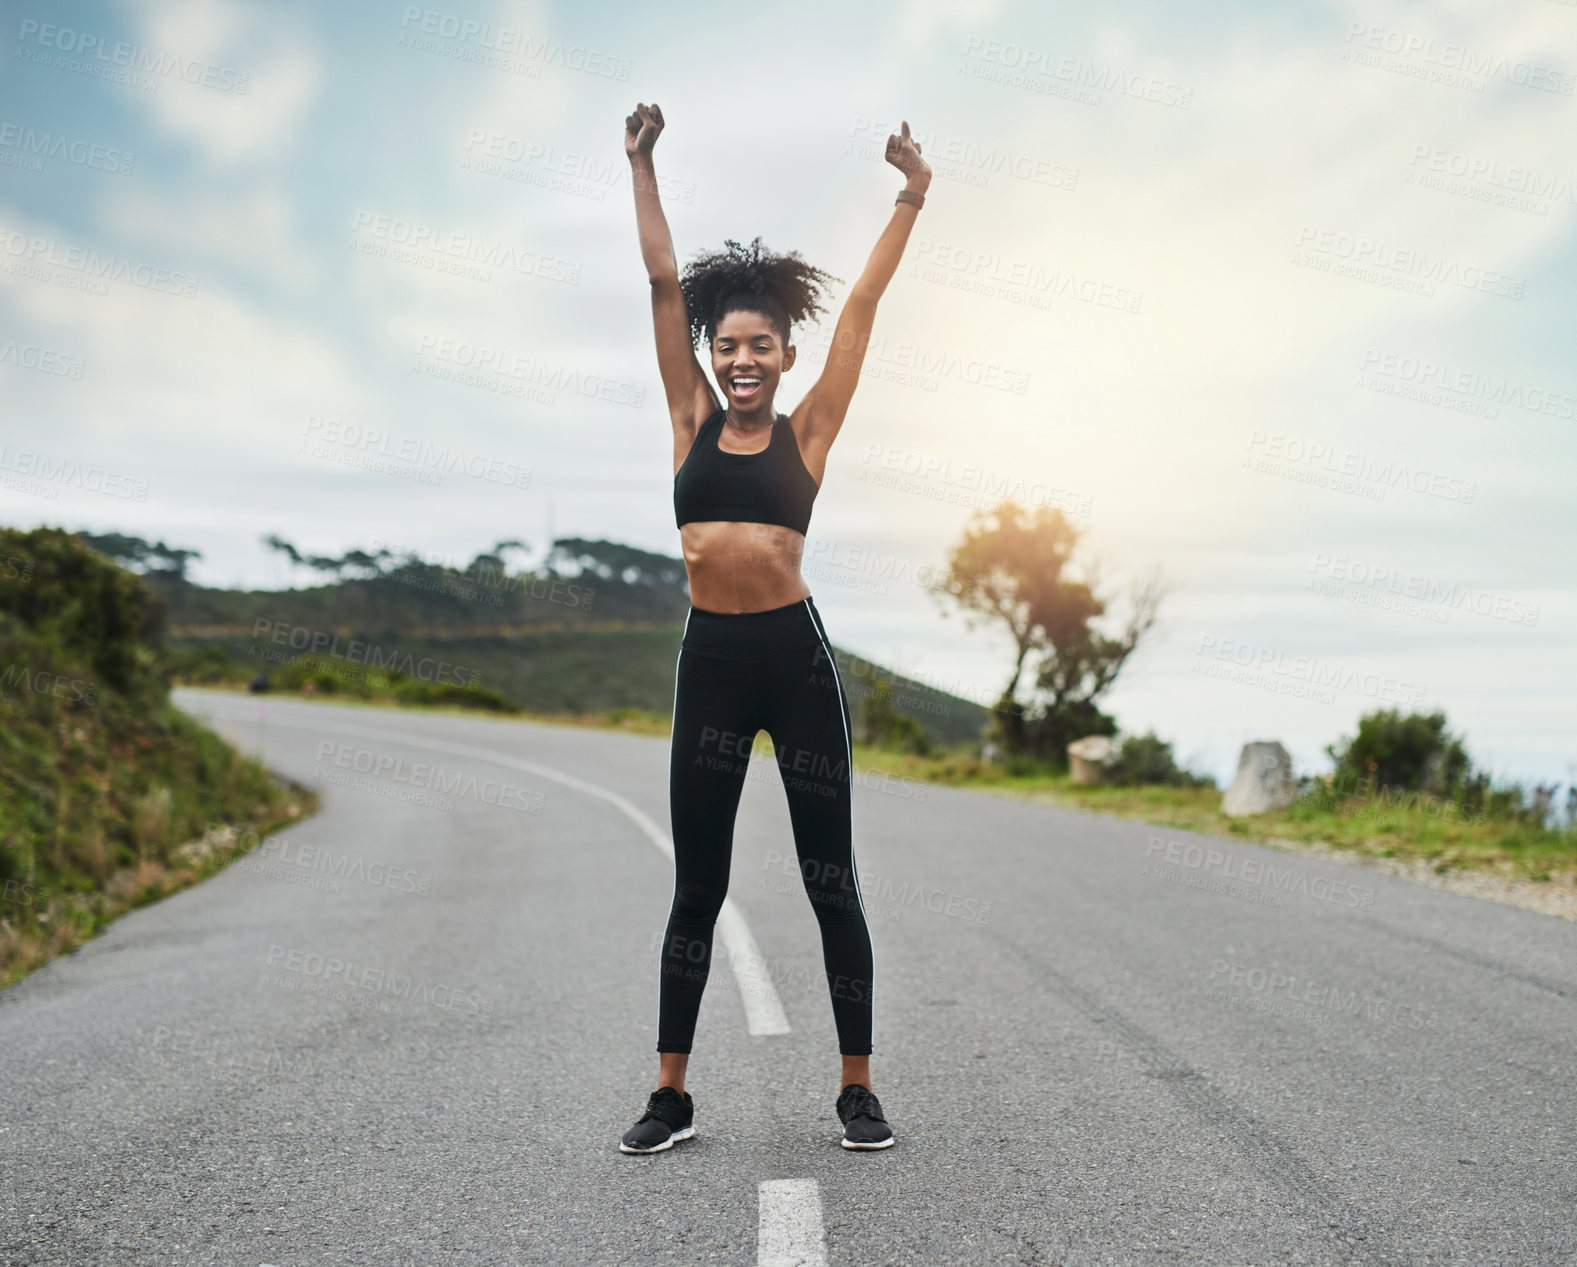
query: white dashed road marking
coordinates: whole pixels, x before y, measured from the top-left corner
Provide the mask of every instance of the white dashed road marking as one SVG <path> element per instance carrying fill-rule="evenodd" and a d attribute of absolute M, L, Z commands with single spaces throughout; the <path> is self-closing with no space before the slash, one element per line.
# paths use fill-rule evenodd
<path fill-rule="evenodd" d="M 757 1267 L 826 1267 L 827 1257 L 817 1180 L 812 1179 L 763 1181 L 759 1186 L 759 1219 Z"/>

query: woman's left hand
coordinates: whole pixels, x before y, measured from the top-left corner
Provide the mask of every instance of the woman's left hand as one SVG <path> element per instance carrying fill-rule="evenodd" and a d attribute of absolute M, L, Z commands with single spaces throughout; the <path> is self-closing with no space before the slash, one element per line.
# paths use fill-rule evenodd
<path fill-rule="evenodd" d="M 902 130 L 901 135 L 888 135 L 885 154 L 886 161 L 898 168 L 908 179 L 907 187 L 921 193 L 931 180 L 931 169 L 921 155 L 921 146 L 912 139 L 908 123 L 905 119 L 901 124 Z"/>

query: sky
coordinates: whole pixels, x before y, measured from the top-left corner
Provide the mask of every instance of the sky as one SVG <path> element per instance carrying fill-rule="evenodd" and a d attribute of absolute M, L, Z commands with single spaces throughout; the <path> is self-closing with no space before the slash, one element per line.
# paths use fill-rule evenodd
<path fill-rule="evenodd" d="M 189 0 L 63 5 L 21 2 L 0 18 L 0 523 L 128 533 L 203 552 L 191 575 L 206 585 L 275 588 L 309 581 L 261 543 L 276 532 L 309 554 L 383 545 L 461 564 L 502 539 L 605 538 L 676 556 L 670 445 L 622 137 L 635 102 L 660 103 L 667 123 L 654 158 L 680 263 L 731 238 L 801 255 L 840 279 L 821 323 L 802 327 L 776 405 L 788 413 L 813 383 L 840 306 L 889 218 L 903 176 L 881 160 L 886 136 L 907 120 L 935 176 L 878 316 L 861 383 L 830 457 L 807 540 L 805 576 L 835 644 L 983 704 L 996 698 L 1012 667 L 1004 633 L 968 625 L 927 590 L 974 513 L 1008 497 L 1068 514 L 1119 623 L 1132 584 L 1158 570 L 1168 588 L 1157 625 L 1103 701 L 1128 734 L 1153 730 L 1225 785 L 1245 741 L 1279 739 L 1301 773 L 1329 769 L 1324 749 L 1377 707 L 1444 713 L 1481 767 L 1528 782 L 1577 780 L 1573 473 L 1576 467 L 1577 2 L 1091 5 L 936 0 L 851 5 L 308 4 Z"/>

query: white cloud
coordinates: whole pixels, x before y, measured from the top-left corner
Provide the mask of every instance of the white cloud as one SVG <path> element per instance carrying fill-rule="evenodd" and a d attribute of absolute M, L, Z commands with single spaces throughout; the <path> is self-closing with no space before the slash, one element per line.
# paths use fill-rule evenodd
<path fill-rule="evenodd" d="M 229 86 L 246 75 L 245 92 L 188 81 L 176 74 L 161 75 L 157 92 L 128 94 L 165 133 L 192 144 L 215 167 L 228 168 L 276 160 L 295 147 L 305 115 L 318 94 L 322 73 L 316 46 L 278 9 L 234 0 L 125 0 L 141 23 L 140 40 L 152 53 L 207 69 L 213 83 Z"/>
<path fill-rule="evenodd" d="M 148 186 L 132 189 L 110 188 L 101 204 L 100 221 L 128 241 L 193 257 L 224 261 L 230 268 L 292 288 L 303 288 L 317 276 L 316 263 L 298 240 L 298 227 L 294 204 L 282 186 L 271 182 L 233 193 L 166 194 Z"/>

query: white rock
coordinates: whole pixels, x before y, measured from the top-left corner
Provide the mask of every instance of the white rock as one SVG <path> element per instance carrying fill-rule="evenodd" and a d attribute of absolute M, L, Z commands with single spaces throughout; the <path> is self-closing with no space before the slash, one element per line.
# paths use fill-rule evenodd
<path fill-rule="evenodd" d="M 1110 767 L 1118 755 L 1117 746 L 1109 736 L 1089 736 L 1073 742 L 1067 746 L 1072 782 L 1084 784 L 1097 784 L 1105 782 Z"/>
<path fill-rule="evenodd" d="M 1297 782 L 1293 775 L 1290 755 L 1280 743 L 1275 741 L 1258 741 L 1245 744 L 1241 751 L 1237 770 L 1233 782 L 1222 798 L 1222 811 L 1229 816 L 1242 816 L 1284 808 L 1298 798 Z"/>

